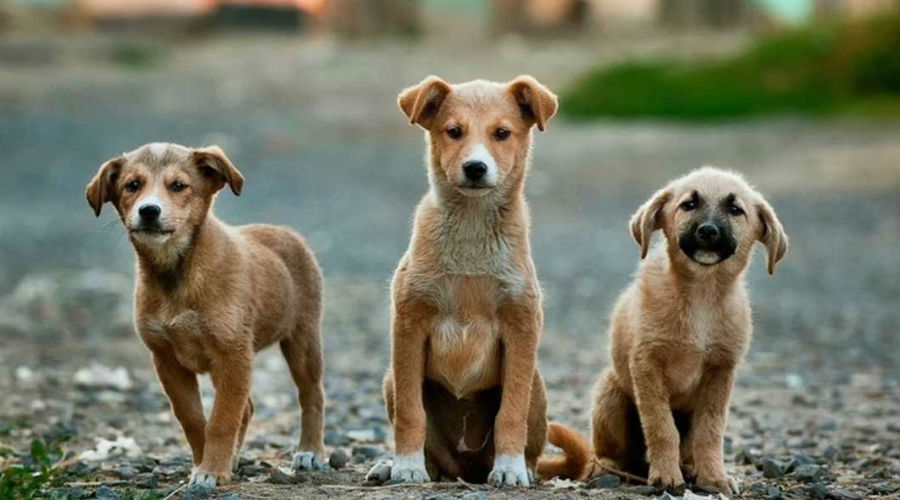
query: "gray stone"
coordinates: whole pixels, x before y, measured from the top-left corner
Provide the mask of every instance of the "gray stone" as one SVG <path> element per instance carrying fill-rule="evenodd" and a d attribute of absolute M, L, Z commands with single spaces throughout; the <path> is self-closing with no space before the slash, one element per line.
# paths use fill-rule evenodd
<path fill-rule="evenodd" d="M 487 494 L 483 491 L 470 491 L 470 492 L 463 494 L 461 497 L 462 500 L 484 500 L 487 498 Z"/>
<path fill-rule="evenodd" d="M 105 485 L 103 485 L 96 491 L 95 498 L 101 500 L 117 500 L 121 497 L 111 488 Z"/>
<path fill-rule="evenodd" d="M 328 462 L 329 466 L 336 470 L 340 469 L 344 467 L 348 464 L 350 458 L 344 450 L 340 449 L 336 449 L 331 455 Z"/>
<path fill-rule="evenodd" d="M 826 494 L 826 498 L 830 500 L 861 500 L 862 498 L 859 494 L 843 489 L 837 489 L 829 490 Z"/>
<path fill-rule="evenodd" d="M 782 477 L 784 474 L 784 464 L 779 460 L 772 458 L 767 458 L 761 461 L 762 470 L 764 477 L 771 479 L 776 479 Z"/>
<path fill-rule="evenodd" d="M 615 488 L 621 485 L 622 481 L 620 477 L 612 474 L 604 474 L 593 479 L 588 483 L 587 487 L 592 488 Z"/>
<path fill-rule="evenodd" d="M 357 446 L 352 449 L 352 454 L 354 458 L 359 457 L 365 460 L 373 460 L 381 455 L 381 451 L 377 447 L 371 446 Z"/>
<path fill-rule="evenodd" d="M 792 477 L 802 482 L 812 482 L 822 478 L 826 473 L 825 469 L 815 464 L 804 464 L 796 467 L 792 473 Z"/>
<path fill-rule="evenodd" d="M 267 480 L 268 483 L 275 484 L 291 484 L 294 482 L 294 478 L 288 474 L 277 468 L 272 470 Z"/>

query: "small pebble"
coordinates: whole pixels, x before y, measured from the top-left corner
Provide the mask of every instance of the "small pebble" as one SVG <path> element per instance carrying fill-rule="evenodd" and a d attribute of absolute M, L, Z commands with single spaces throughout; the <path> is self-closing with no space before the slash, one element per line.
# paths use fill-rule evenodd
<path fill-rule="evenodd" d="M 183 500 L 202 500 L 210 497 L 212 493 L 212 488 L 199 484 L 193 484 L 180 492 L 176 498 Z"/>
<path fill-rule="evenodd" d="M 620 477 L 612 474 L 606 474 L 597 477 L 593 479 L 588 483 L 587 488 L 615 488 L 621 485 L 622 481 Z"/>
<path fill-rule="evenodd" d="M 109 486 L 102 486 L 96 491 L 95 498 L 101 500 L 117 500 L 121 497 L 113 490 Z"/>
<path fill-rule="evenodd" d="M 348 464 L 350 458 L 344 450 L 340 449 L 336 449 L 329 458 L 329 466 L 336 470 L 342 469 L 344 467 Z"/>
<path fill-rule="evenodd" d="M 861 500 L 862 498 L 859 494 L 843 489 L 831 489 L 826 494 L 826 498 L 830 500 Z"/>
<path fill-rule="evenodd" d="M 776 479 L 782 477 L 784 474 L 784 464 L 779 460 L 771 458 L 766 458 L 761 463 L 762 470 L 764 477 L 771 479 Z"/>
<path fill-rule="evenodd" d="M 487 498 L 487 494 L 483 491 L 470 491 L 470 492 L 463 494 L 461 497 L 462 500 L 484 500 Z"/>
<path fill-rule="evenodd" d="M 291 484 L 294 482 L 294 478 L 281 470 L 276 468 L 272 470 L 267 480 L 268 483 L 273 484 Z"/>

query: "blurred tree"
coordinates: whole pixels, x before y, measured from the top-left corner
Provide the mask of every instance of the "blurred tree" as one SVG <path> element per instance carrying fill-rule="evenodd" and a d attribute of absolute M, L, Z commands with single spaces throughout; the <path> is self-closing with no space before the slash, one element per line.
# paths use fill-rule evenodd
<path fill-rule="evenodd" d="M 415 35 L 419 34 L 421 29 L 421 23 L 418 0 L 327 0 L 325 11 L 326 24 L 339 35 L 352 37 L 388 34 Z"/>

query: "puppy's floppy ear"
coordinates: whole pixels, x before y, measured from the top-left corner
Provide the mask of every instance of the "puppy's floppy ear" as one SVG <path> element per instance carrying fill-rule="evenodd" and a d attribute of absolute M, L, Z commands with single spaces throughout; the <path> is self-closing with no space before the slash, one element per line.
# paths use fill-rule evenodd
<path fill-rule="evenodd" d="M 104 203 L 114 200 L 116 195 L 114 186 L 125 160 L 123 156 L 119 156 L 103 163 L 95 175 L 86 187 L 85 193 L 88 204 L 91 206 L 96 216 L 100 215 Z"/>
<path fill-rule="evenodd" d="M 427 77 L 418 84 L 403 90 L 398 97 L 398 104 L 400 108 L 409 119 L 409 124 L 417 124 L 426 130 L 430 128 L 436 115 L 448 94 L 452 91 L 450 85 L 440 78 L 432 75 Z"/>
<path fill-rule="evenodd" d="M 556 113 L 558 106 L 557 96 L 531 76 L 523 75 L 513 80 L 509 85 L 508 89 L 518 104 L 525 118 L 533 121 L 540 131 L 544 131 L 547 123 Z"/>
<path fill-rule="evenodd" d="M 788 250 L 788 238 L 783 226 L 777 217 L 773 209 L 763 198 L 757 204 L 757 211 L 761 224 L 759 239 L 767 248 L 767 270 L 770 275 L 773 275 L 776 264 L 784 257 Z"/>
<path fill-rule="evenodd" d="M 632 235 L 635 240 L 641 247 L 641 259 L 645 258 L 648 252 L 650 242 L 654 231 L 662 228 L 662 216 L 661 211 L 671 198 L 672 194 L 668 187 L 658 191 L 638 209 L 631 219 L 629 225 Z"/>
<path fill-rule="evenodd" d="M 227 183 L 235 195 L 240 195 L 244 182 L 244 177 L 228 158 L 219 146 L 214 145 L 195 149 L 192 154 L 195 162 L 204 175 L 212 177 L 217 183 L 213 191 L 218 191 Z"/>

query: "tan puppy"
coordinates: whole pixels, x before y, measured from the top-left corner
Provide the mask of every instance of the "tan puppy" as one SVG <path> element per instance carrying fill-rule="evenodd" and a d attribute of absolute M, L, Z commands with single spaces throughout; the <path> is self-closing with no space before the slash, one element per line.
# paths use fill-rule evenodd
<path fill-rule="evenodd" d="M 429 190 L 417 208 L 411 242 L 396 271 L 392 283 L 392 363 L 383 383 L 386 408 L 395 433 L 395 457 L 390 470 L 390 480 L 416 482 L 445 478 L 504 485 L 526 486 L 546 438 L 546 407 L 543 382 L 536 368 L 536 354 L 542 327 L 541 294 L 530 252 L 529 216 L 523 190 L 529 159 L 532 126 L 543 130 L 558 107 L 555 95 L 527 75 L 503 84 L 478 80 L 452 86 L 433 75 L 399 94 L 399 106 L 412 122 L 427 131 Z M 369 478 L 381 475 L 375 468 Z"/>
<path fill-rule="evenodd" d="M 750 306 L 744 282 L 744 272 L 750 261 L 756 240 L 767 246 L 769 274 L 788 250 L 788 237 L 770 205 L 738 175 L 707 167 L 674 181 L 653 195 L 633 216 L 629 226 L 645 260 L 631 286 L 620 296 L 612 314 L 611 364 L 595 386 L 592 427 L 593 444 L 597 462 L 581 475 L 588 476 L 611 468 L 649 475 L 649 483 L 666 488 L 682 488 L 684 475 L 695 476 L 699 488 L 736 494 L 738 485 L 726 473 L 722 453 L 724 432 L 736 368 L 748 348 L 752 330 Z M 648 253 L 651 233 L 662 230 L 666 240 Z"/>
<path fill-rule="evenodd" d="M 195 469 L 190 482 L 212 486 L 228 482 L 252 414 L 251 371 L 254 352 L 278 341 L 298 390 L 303 417 L 299 452 L 294 457 L 294 468 L 309 469 L 319 466 L 323 455 L 323 363 L 320 339 L 322 277 L 316 260 L 301 238 L 290 229 L 267 225 L 228 226 L 215 218 L 211 209 L 216 193 L 227 184 L 236 195 L 241 192 L 244 178 L 218 147 L 191 149 L 173 144 L 153 143 L 105 162 L 86 188 L 87 200 L 99 217 L 103 203 L 111 201 L 125 226 L 138 259 L 135 293 L 135 326 L 141 338 L 152 353 L 156 372 L 192 449 Z M 209 372 L 217 394 L 208 424 L 203 412 L 196 374 Z"/>

